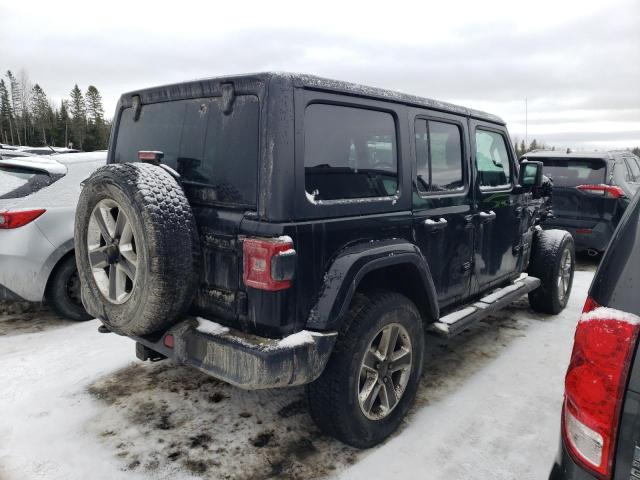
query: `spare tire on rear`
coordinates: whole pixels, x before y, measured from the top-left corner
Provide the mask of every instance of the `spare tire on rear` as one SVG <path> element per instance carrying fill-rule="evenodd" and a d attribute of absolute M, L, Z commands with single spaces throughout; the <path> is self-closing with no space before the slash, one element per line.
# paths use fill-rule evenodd
<path fill-rule="evenodd" d="M 190 305 L 197 287 L 198 238 L 194 216 L 183 190 L 176 180 L 161 167 L 142 163 L 109 164 L 97 170 L 85 181 L 76 212 L 75 232 L 76 260 L 82 286 L 82 301 L 87 311 L 100 319 L 110 330 L 123 335 L 145 335 L 168 327 L 175 323 Z"/>

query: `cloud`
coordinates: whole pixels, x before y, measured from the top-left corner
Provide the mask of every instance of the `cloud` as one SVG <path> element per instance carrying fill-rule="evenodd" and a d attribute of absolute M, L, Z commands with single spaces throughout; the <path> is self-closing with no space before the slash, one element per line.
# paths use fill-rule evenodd
<path fill-rule="evenodd" d="M 435 7 L 426 1 L 419 8 L 405 4 L 340 2 L 304 12 L 296 2 L 279 3 L 267 9 L 264 3 L 244 2 L 241 9 L 222 8 L 216 1 L 205 5 L 185 3 L 178 8 L 164 9 L 155 3 L 115 3 L 98 10 L 85 3 L 77 3 L 77 17 L 59 15 L 64 9 L 55 1 L 36 7 L 0 7 L 0 68 L 24 69 L 55 99 L 66 96 L 76 82 L 84 89 L 92 83 L 102 91 L 108 113 L 112 111 L 121 92 L 153 85 L 224 74 L 269 70 L 300 71 L 383 87 L 480 108 L 504 117 L 514 135 L 524 136 L 524 97 L 528 97 L 529 133 L 546 142 L 575 146 L 593 146 L 589 139 L 598 138 L 605 145 L 631 146 L 639 144 L 640 100 L 640 6 L 633 0 L 566 2 L 542 0 L 524 12 L 511 2 L 492 1 L 463 4 L 452 2 Z M 589 138 L 572 134 L 578 126 Z M 607 122 L 607 131 L 600 132 L 601 123 Z"/>

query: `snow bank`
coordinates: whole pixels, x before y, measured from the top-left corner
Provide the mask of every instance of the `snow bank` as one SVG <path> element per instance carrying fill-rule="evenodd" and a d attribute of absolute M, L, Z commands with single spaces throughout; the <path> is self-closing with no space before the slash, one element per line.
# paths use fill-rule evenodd
<path fill-rule="evenodd" d="M 45 316 L 22 315 L 23 328 L 15 332 L 15 318 L 0 314 L 0 322 L 6 319 L 5 334 L 0 336 L 0 476 L 4 480 L 148 480 L 212 478 L 260 478 L 269 475 L 280 478 L 339 478 L 346 480 L 368 478 L 427 478 L 434 480 L 473 478 L 501 480 L 546 478 L 558 446 L 564 379 L 575 329 L 594 272 L 576 271 L 569 306 L 554 318 L 532 313 L 525 301 L 517 302 L 441 346 L 432 343 L 414 408 L 400 431 L 384 444 L 363 454 L 319 433 L 308 414 L 303 387 L 245 391 L 214 380 L 195 369 L 164 362 L 142 363 L 135 360 L 133 342 L 125 337 L 97 333 L 98 321 L 57 323 L 56 328 L 28 330 L 34 319 L 45 325 Z M 273 345 L 312 341 L 316 332 L 298 332 Z M 216 324 L 202 318 L 204 325 Z"/>
<path fill-rule="evenodd" d="M 640 317 L 630 313 L 606 307 L 599 307 L 591 311 L 582 314 L 580 318 L 580 322 L 614 320 L 631 324 L 632 325 L 640 325 Z"/>
<path fill-rule="evenodd" d="M 225 334 L 229 332 L 229 328 L 212 321 L 205 319 L 201 317 L 197 317 L 198 325 L 196 328 L 197 331 L 207 334 L 216 336 Z"/>

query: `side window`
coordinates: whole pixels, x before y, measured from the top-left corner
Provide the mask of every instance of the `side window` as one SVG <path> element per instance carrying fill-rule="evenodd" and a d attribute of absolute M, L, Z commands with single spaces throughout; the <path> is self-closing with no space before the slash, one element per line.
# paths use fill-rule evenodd
<path fill-rule="evenodd" d="M 504 137 L 498 133 L 486 130 L 477 129 L 475 133 L 476 155 L 476 166 L 481 187 L 492 188 L 507 188 L 511 186 L 511 169 L 508 152 Z"/>
<path fill-rule="evenodd" d="M 305 175 L 305 190 L 316 200 L 325 200 L 365 198 L 391 196 L 396 194 L 398 189 L 398 177 L 395 121 L 391 114 L 374 110 L 325 104 L 312 104 L 307 107 L 305 114 L 305 151 L 304 155 Z"/>
<path fill-rule="evenodd" d="M 416 127 L 417 186 L 421 192 L 454 192 L 464 190 L 463 163 L 461 131 L 458 126 L 448 123 L 430 120 L 417 120 Z"/>
<path fill-rule="evenodd" d="M 632 182 L 636 182 L 640 181 L 640 167 L 637 160 L 633 157 L 629 157 L 625 159 L 628 165 L 631 176 L 632 177 L 628 180 Z"/>

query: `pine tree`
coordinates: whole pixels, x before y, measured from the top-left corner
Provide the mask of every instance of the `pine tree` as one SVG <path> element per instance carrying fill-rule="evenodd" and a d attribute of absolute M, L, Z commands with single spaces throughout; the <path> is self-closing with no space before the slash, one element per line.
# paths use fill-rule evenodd
<path fill-rule="evenodd" d="M 49 143 L 47 139 L 47 131 L 51 130 L 52 124 L 50 114 L 51 109 L 46 95 L 43 89 L 36 83 L 32 89 L 30 101 L 30 108 L 33 126 L 35 131 L 33 138 L 33 143 L 36 143 L 37 138 L 40 145 L 48 145 Z"/>
<path fill-rule="evenodd" d="M 73 143 L 74 148 L 82 149 L 85 140 L 87 128 L 86 107 L 83 95 L 77 84 L 76 83 L 70 94 L 70 104 L 71 126 L 69 138 Z"/>
<path fill-rule="evenodd" d="M 101 95 L 95 86 L 91 85 L 87 88 L 86 97 L 86 104 L 87 116 L 89 120 L 98 121 L 104 122 L 104 112 Z"/>
<path fill-rule="evenodd" d="M 640 157 L 640 147 L 636 147 L 632 149 L 632 153 L 637 156 Z"/>
<path fill-rule="evenodd" d="M 522 154 L 527 153 L 527 151 L 524 139 L 523 139 L 520 144 L 520 155 L 524 155 Z"/>
<path fill-rule="evenodd" d="M 529 147 L 529 151 L 531 151 L 535 150 L 539 148 L 537 140 L 534 138 L 531 143 Z"/>
<path fill-rule="evenodd" d="M 13 129 L 13 114 L 9 97 L 9 93 L 6 85 L 3 79 L 0 79 L 0 142 L 14 144 Z"/>
<path fill-rule="evenodd" d="M 101 95 L 95 86 L 91 85 L 87 90 L 85 98 L 86 102 L 87 116 L 87 133 L 84 146 L 84 150 L 89 151 L 106 148 L 107 133 L 105 127 L 104 112 Z"/>
<path fill-rule="evenodd" d="M 70 118 L 68 112 L 68 102 L 66 99 L 61 101 L 60 109 L 56 111 L 55 116 L 56 116 L 55 143 L 56 145 L 60 145 L 64 147 L 68 147 L 69 139 Z"/>

